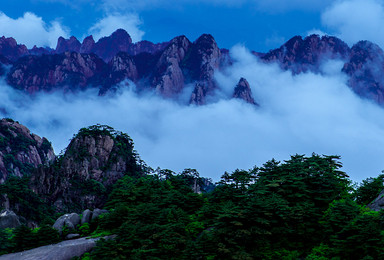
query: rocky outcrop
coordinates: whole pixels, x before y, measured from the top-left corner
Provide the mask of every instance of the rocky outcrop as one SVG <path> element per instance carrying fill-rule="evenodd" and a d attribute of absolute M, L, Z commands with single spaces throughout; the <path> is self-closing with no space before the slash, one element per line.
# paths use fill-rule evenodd
<path fill-rule="evenodd" d="M 55 222 L 52 227 L 57 230 L 61 235 L 62 232 L 64 227 L 66 227 L 71 231 L 72 231 L 76 230 L 77 226 L 78 225 L 79 225 L 81 221 L 79 215 L 75 213 L 70 213 L 72 214 L 66 214 L 58 218 Z"/>
<path fill-rule="evenodd" d="M 205 98 L 206 94 L 206 90 L 205 90 L 204 86 L 200 85 L 201 84 L 196 84 L 194 89 L 191 95 L 190 101 L 189 103 L 193 105 L 204 105 L 206 104 L 206 100 Z"/>
<path fill-rule="evenodd" d="M 168 42 L 160 43 L 156 44 L 148 41 L 141 41 L 133 44 L 130 35 L 126 31 L 122 29 L 118 29 L 113 33 L 109 36 L 104 37 L 95 42 L 92 35 L 85 38 L 81 44 L 73 35 L 70 39 L 59 38 L 55 52 L 56 53 L 62 53 L 67 51 L 88 54 L 93 53 L 104 60 L 105 62 L 109 62 L 116 55 L 120 52 L 124 52 L 131 56 L 134 56 L 144 52 L 152 54 L 163 50 L 169 44 Z"/>
<path fill-rule="evenodd" d="M 111 79 L 110 85 L 113 85 L 118 83 L 126 79 L 133 80 L 131 81 L 136 82 L 139 78 L 139 73 L 134 60 L 131 56 L 124 52 L 119 52 L 116 56 L 115 55 L 109 63 L 110 70 L 109 79 Z"/>
<path fill-rule="evenodd" d="M 96 43 L 92 36 L 86 37 L 81 44 L 75 37 L 67 39 L 60 37 L 55 51 L 36 47 L 20 54 L 11 67 L 7 75 L 7 82 L 13 87 L 32 93 L 39 91 L 51 92 L 56 90 L 67 91 L 74 91 L 95 86 L 101 89 L 98 93 L 102 94 L 114 89 L 114 86 L 127 79 L 136 83 L 139 91 L 151 88 L 164 97 L 171 98 L 177 97 L 182 91 L 186 84 L 198 84 L 204 90 L 199 92 L 200 101 L 196 101 L 196 96 L 191 98 L 193 104 L 200 104 L 205 103 L 205 95 L 212 94 L 217 87 L 213 77 L 214 71 L 227 62 L 227 58 L 221 57 L 221 52 L 212 36 L 208 34 L 204 34 L 192 43 L 184 36 L 179 36 L 168 42 L 155 44 L 147 41 L 132 43 L 132 39 L 126 31 L 119 29 L 109 36 L 102 38 Z"/>
<path fill-rule="evenodd" d="M 0 122 L 0 183 L 3 183 L 10 175 L 21 177 L 25 175 L 31 174 L 33 170 L 37 168 L 41 165 L 49 165 L 55 160 L 55 155 L 50 142 L 46 139 L 33 134 L 24 126 L 10 119 L 2 119 Z"/>
<path fill-rule="evenodd" d="M 218 87 L 214 78 L 215 71 L 230 66 L 233 62 L 227 49 L 219 49 L 214 38 L 208 34 L 203 34 L 196 41 L 191 42 L 184 36 L 176 37 L 169 42 L 155 43 L 144 41 L 133 43 L 131 38 L 126 31 L 119 29 L 112 34 L 95 42 L 92 36 L 87 36 L 81 44 L 74 36 L 68 39 L 59 38 L 56 50 L 35 47 L 29 50 L 23 45 L 18 45 L 14 39 L 2 37 L 0 43 L 0 75 L 5 74 L 10 66 L 9 71 L 6 75 L 7 82 L 14 87 L 32 93 L 39 91 L 71 91 L 93 87 L 99 88 L 99 95 L 112 91 L 133 81 L 138 92 L 153 90 L 162 96 L 168 98 L 177 98 L 189 84 L 196 86 L 191 95 L 189 103 L 199 105 L 205 104 L 215 92 Z M 330 59 L 339 59 L 345 62 L 343 70 L 349 77 L 348 85 L 360 96 L 372 100 L 379 104 L 384 104 L 384 81 L 382 76 L 383 66 L 383 51 L 376 45 L 366 41 L 359 42 L 350 49 L 346 43 L 335 37 L 312 35 L 303 38 L 299 36 L 295 36 L 280 47 L 265 53 L 251 52 L 262 61 L 267 63 L 276 62 L 283 70 L 289 70 L 294 74 L 306 72 L 322 73 L 321 69 L 324 62 Z M 251 103 L 251 98 L 245 98 Z"/>
<path fill-rule="evenodd" d="M 7 210 L 2 210 L 0 213 L 0 229 L 11 228 L 15 228 L 21 225 L 19 218 L 13 211 Z"/>
<path fill-rule="evenodd" d="M 204 95 L 211 94 L 217 87 L 213 77 L 215 70 L 219 68 L 220 63 L 221 59 L 221 52 L 217 45 L 217 44 L 212 35 L 206 34 L 202 34 L 193 44 L 187 56 L 183 62 L 185 64 L 184 68 L 187 72 L 188 76 L 194 81 L 199 83 L 200 88 L 203 88 L 204 91 L 200 91 L 200 94 L 204 92 Z"/>
<path fill-rule="evenodd" d="M 130 36 L 126 31 L 122 29 L 118 29 L 108 37 L 104 37 L 100 39 L 97 43 L 95 43 L 93 47 L 89 52 L 90 53 L 94 53 L 105 61 L 109 61 L 110 60 L 119 52 L 127 52 L 129 47 L 132 43 L 132 40 Z"/>
<path fill-rule="evenodd" d="M 255 101 L 252 95 L 252 92 L 249 84 L 247 80 L 243 78 L 241 78 L 238 83 L 234 90 L 233 97 L 234 98 L 236 98 L 241 99 L 250 104 L 259 106 L 258 105 Z"/>
<path fill-rule="evenodd" d="M 69 38 L 71 39 L 64 39 L 63 37 L 59 37 L 56 49 L 56 53 L 61 54 L 59 53 L 70 52 L 80 52 L 81 44 L 78 40 L 78 39 L 73 36 Z"/>
<path fill-rule="evenodd" d="M 0 256 L 0 260 L 50 260 L 54 259 L 57 260 L 69 260 L 75 257 L 80 257 L 85 253 L 91 251 L 96 245 L 96 241 L 101 238 L 80 238 L 78 239 L 70 240 L 61 242 L 57 244 L 50 245 L 44 246 L 29 250 L 21 252 L 10 254 Z"/>
<path fill-rule="evenodd" d="M 185 57 L 192 43 L 184 36 L 180 36 L 172 40 L 168 46 L 162 53 L 156 65 L 153 79 L 152 84 L 158 93 L 159 93 L 165 97 L 172 97 L 180 93 L 184 86 L 185 79 L 181 68 L 180 67 L 180 63 Z"/>
<path fill-rule="evenodd" d="M 8 60 L 13 61 L 14 61 L 25 55 L 29 54 L 29 52 L 26 46 L 21 44 L 17 44 L 16 40 L 12 38 L 7 38 L 3 36 L 3 37 L 0 38 L 0 54 L 7 58 Z"/>
<path fill-rule="evenodd" d="M 69 90 L 74 90 L 78 88 L 83 88 L 94 85 L 100 85 L 104 80 L 108 72 L 106 64 L 94 54 L 81 54 L 73 52 L 67 52 L 63 54 L 36 56 L 26 56 L 18 60 L 11 69 L 7 78 L 9 84 L 19 89 L 22 89 L 30 93 L 34 93 L 38 91 L 46 91 L 48 92 L 56 89 Z"/>
<path fill-rule="evenodd" d="M 350 49 L 346 43 L 335 37 L 327 36 L 310 35 L 302 39 L 302 36 L 296 36 L 292 38 L 279 48 L 271 51 L 264 55 L 259 55 L 263 61 L 270 62 L 277 62 L 285 70 L 289 69 L 295 74 L 308 71 L 318 72 L 322 62 L 328 59 L 340 59 L 344 60 L 349 58 Z"/>
<path fill-rule="evenodd" d="M 379 211 L 383 209 L 384 209 L 384 190 L 382 191 L 381 191 L 377 198 L 372 201 L 371 203 L 367 205 L 370 209 L 375 211 Z"/>
<path fill-rule="evenodd" d="M 349 86 L 360 96 L 374 101 L 379 104 L 384 105 L 384 78 L 383 74 L 384 68 L 384 52 L 379 46 L 368 41 L 360 41 L 352 47 L 349 61 L 344 65 L 343 70 L 349 77 Z"/>
<path fill-rule="evenodd" d="M 169 42 L 155 43 L 150 42 L 145 40 L 130 44 L 127 52 L 132 56 L 137 55 L 141 53 L 147 53 L 154 54 L 163 50 L 169 45 Z"/>
<path fill-rule="evenodd" d="M 78 212 L 85 208 L 99 208 L 103 206 L 107 198 L 107 193 L 115 182 L 125 174 L 134 175 L 138 176 L 142 174 L 141 167 L 137 161 L 137 156 L 133 149 L 133 141 L 125 134 L 115 131 L 111 127 L 96 125 L 89 128 L 83 128 L 79 132 L 71 141 L 64 154 L 50 167 L 41 169 L 32 176 L 31 181 L 32 189 L 44 198 L 59 211 L 64 212 Z"/>
<path fill-rule="evenodd" d="M 95 42 L 92 35 L 91 35 L 87 37 L 83 40 L 83 41 L 80 48 L 80 53 L 92 53 L 93 48 L 94 50 Z"/>
<path fill-rule="evenodd" d="M 92 216 L 92 211 L 91 211 L 88 209 L 87 209 L 83 211 L 81 221 L 81 225 L 82 225 L 86 223 L 90 223 Z"/>
<path fill-rule="evenodd" d="M 96 209 L 92 212 L 92 216 L 91 220 L 93 221 L 99 217 L 100 215 L 108 213 L 108 211 L 103 209 Z"/>

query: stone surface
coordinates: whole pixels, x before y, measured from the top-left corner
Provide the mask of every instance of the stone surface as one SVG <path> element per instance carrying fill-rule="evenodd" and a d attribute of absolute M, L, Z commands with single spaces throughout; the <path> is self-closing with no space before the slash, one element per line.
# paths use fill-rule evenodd
<path fill-rule="evenodd" d="M 206 91 L 204 87 L 200 84 L 196 84 L 194 89 L 191 95 L 190 101 L 189 103 L 193 105 L 202 105 L 206 104 L 205 95 L 206 97 Z"/>
<path fill-rule="evenodd" d="M 349 77 L 348 83 L 354 92 L 360 96 L 374 101 L 379 104 L 384 105 L 384 80 L 383 76 L 384 66 L 384 52 L 379 46 L 368 41 L 360 41 L 351 48 L 351 53 L 349 61 L 344 64 L 342 71 L 348 75 Z"/>
<path fill-rule="evenodd" d="M 80 223 L 80 218 L 78 214 L 76 213 L 72 213 L 70 214 L 66 214 L 58 218 L 52 227 L 57 230 L 61 234 L 64 227 L 65 226 L 70 230 L 75 230 L 77 225 L 81 224 Z"/>
<path fill-rule="evenodd" d="M 135 174 L 141 170 L 141 166 L 137 163 L 132 140 L 126 135 L 122 134 L 115 137 L 102 126 L 93 126 L 96 130 L 84 129 L 84 134 L 77 134 L 71 141 L 61 159 L 59 163 L 52 167 L 40 169 L 31 177 L 31 186 L 34 191 L 55 207 L 58 212 L 79 212 L 88 208 L 99 208 L 103 207 L 107 199 L 107 195 L 106 190 L 112 187 L 113 184 L 125 174 Z"/>
<path fill-rule="evenodd" d="M 308 71 L 318 72 L 321 64 L 323 61 L 331 59 L 339 59 L 344 60 L 349 58 L 350 49 L 346 43 L 335 37 L 327 36 L 311 35 L 303 38 L 300 36 L 295 36 L 288 41 L 279 48 L 271 51 L 264 55 L 258 55 L 263 61 L 270 62 L 278 62 L 281 68 L 290 70 L 295 74 Z"/>
<path fill-rule="evenodd" d="M 19 218 L 13 211 L 7 210 L 2 210 L 0 213 L 0 229 L 11 228 L 15 228 L 21 225 Z"/>
<path fill-rule="evenodd" d="M 372 201 L 368 206 L 368 208 L 369 208 L 375 211 L 381 211 L 379 210 L 384 209 L 384 190 L 382 191 L 381 191 L 377 198 Z"/>
<path fill-rule="evenodd" d="M 10 119 L 0 119 L 0 138 L 1 142 L 0 149 L 0 183 L 2 183 L 11 175 L 21 177 L 25 175 L 31 174 L 31 170 L 38 168 L 41 165 L 50 165 L 55 158 L 55 155 L 52 147 L 49 141 L 32 133 L 23 125 Z"/>
<path fill-rule="evenodd" d="M 92 221 L 94 220 L 102 214 L 108 213 L 108 210 L 102 209 L 95 209 L 93 212 L 92 217 Z"/>
<path fill-rule="evenodd" d="M 67 240 L 80 238 L 80 234 L 69 234 L 64 238 Z"/>
<path fill-rule="evenodd" d="M 220 70 L 233 63 L 228 50 L 219 48 L 214 38 L 208 34 L 204 34 L 192 43 L 184 36 L 176 37 L 169 42 L 159 43 L 153 43 L 145 41 L 134 43 L 128 33 L 121 29 L 95 42 L 92 36 L 87 36 L 81 44 L 74 36 L 68 39 L 59 38 L 56 50 L 36 47 L 29 50 L 23 45 L 18 44 L 13 38 L 0 37 L 0 66 L 0 75 L 6 75 L 7 81 L 11 86 L 32 93 L 39 91 L 76 91 L 92 87 L 99 87 L 99 94 L 103 95 L 120 87 L 125 87 L 132 80 L 135 84 L 139 93 L 152 89 L 163 97 L 177 99 L 188 84 L 198 85 L 191 94 L 190 103 L 197 105 L 206 104 L 207 100 L 213 100 L 209 96 L 214 94 L 218 87 L 214 77 L 215 70 Z M 381 49 L 375 44 L 365 41 L 359 42 L 351 48 L 345 43 L 336 37 L 328 36 L 311 35 L 304 38 L 297 36 L 293 37 L 280 47 L 265 53 L 251 52 L 263 62 L 270 63 L 277 63 L 283 70 L 290 70 L 294 75 L 305 72 L 322 73 L 322 65 L 325 61 L 334 60 L 342 60 L 345 64 L 342 70 L 349 78 L 348 83 L 355 93 L 364 98 L 372 100 L 379 104 L 384 105 L 384 81 L 382 76 L 384 55 Z M 5 66 L 10 66 L 9 73 Z"/>
<path fill-rule="evenodd" d="M 48 92 L 59 88 L 63 91 L 74 90 L 78 90 L 88 86 L 101 84 L 107 76 L 108 71 L 107 66 L 104 61 L 94 54 L 83 54 L 72 52 L 66 52 L 62 54 L 35 56 L 26 56 L 19 59 L 10 70 L 7 76 L 7 80 L 9 84 L 30 93 L 34 93 L 38 91 L 44 91 Z"/>
<path fill-rule="evenodd" d="M 83 211 L 81 221 L 81 225 L 83 225 L 85 223 L 90 223 L 92 216 L 92 211 L 91 211 L 88 209 L 87 209 Z"/>
<path fill-rule="evenodd" d="M 37 248 L 21 252 L 10 254 L 0 256 L 0 260 L 62 260 L 69 260 L 76 256 L 80 256 L 89 251 L 96 245 L 96 241 L 100 238 L 78 238 L 80 239 L 75 239 L 61 242 L 57 244 L 44 246 Z"/>
<path fill-rule="evenodd" d="M 238 83 L 234 90 L 233 97 L 234 98 L 242 99 L 243 100 L 248 103 L 259 106 L 258 105 L 255 101 L 252 95 L 252 92 L 249 84 L 247 80 L 243 78 L 241 78 Z"/>

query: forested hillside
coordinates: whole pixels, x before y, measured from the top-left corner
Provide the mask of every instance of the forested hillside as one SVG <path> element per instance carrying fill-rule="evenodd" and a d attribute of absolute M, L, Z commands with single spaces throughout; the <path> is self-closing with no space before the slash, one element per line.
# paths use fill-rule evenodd
<path fill-rule="evenodd" d="M 13 228 L 0 229 L 0 254 L 6 254 L 57 242 L 74 233 L 83 236 L 103 237 L 92 250 L 78 259 L 384 259 L 384 210 L 375 211 L 366 206 L 383 190 L 383 175 L 365 180 L 359 185 L 354 184 L 341 169 L 340 156 L 310 155 L 294 155 L 288 160 L 280 162 L 273 159 L 261 165 L 248 170 L 238 170 L 223 173 L 220 181 L 213 185 L 208 179 L 201 177 L 195 169 L 186 169 L 178 174 L 168 169 L 153 169 L 145 164 L 133 148 L 133 142 L 128 135 L 106 126 L 97 125 L 82 129 L 74 136 L 65 152 L 49 164 L 32 167 L 20 177 L 10 175 L 0 187 L 3 208 L 14 211 L 19 216 L 20 224 Z M 72 228 L 66 227 L 58 230 L 51 227 L 57 218 L 65 213 L 77 213 L 84 218 L 87 209 L 96 211 L 96 207 L 107 209 L 100 215 Z M 8 144 L 3 142 L 5 151 Z"/>

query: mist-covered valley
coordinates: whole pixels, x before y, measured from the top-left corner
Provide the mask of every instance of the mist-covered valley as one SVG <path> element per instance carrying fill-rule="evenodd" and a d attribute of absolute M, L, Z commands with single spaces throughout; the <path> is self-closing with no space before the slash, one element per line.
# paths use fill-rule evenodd
<path fill-rule="evenodd" d="M 30 95 L 9 86 L 2 79 L 0 95 L 2 101 L 0 116 L 14 119 L 27 126 L 33 132 L 51 141 L 57 154 L 67 146 L 71 138 L 80 128 L 95 124 L 106 124 L 129 134 L 135 142 L 135 148 L 146 163 L 152 167 L 168 168 L 179 173 L 185 168 L 195 168 L 204 176 L 217 181 L 225 171 L 232 171 L 237 168 L 248 169 L 257 166 L 270 159 L 285 160 L 296 153 L 309 155 L 313 153 L 331 155 L 341 155 L 345 170 L 355 182 L 367 177 L 378 175 L 384 167 L 382 160 L 384 153 L 384 123 L 381 119 L 384 115 L 383 108 L 371 101 L 357 96 L 347 85 L 347 76 L 341 72 L 343 61 L 334 59 L 326 60 L 322 63 L 318 72 L 307 72 L 295 75 L 280 68 L 277 63 L 268 63 L 262 62 L 242 45 L 236 45 L 229 51 L 233 63 L 220 70 L 215 71 L 214 78 L 219 86 L 209 98 L 207 104 L 202 106 L 188 105 L 188 99 L 194 86 L 186 86 L 176 99 L 164 98 L 151 91 L 142 92 L 138 94 L 134 82 L 125 81 L 117 85 L 117 92 L 99 96 L 97 89 L 63 93 L 59 91 L 37 93 Z M 253 96 L 259 106 L 248 104 L 240 99 L 232 99 L 233 90 L 241 77 L 248 80 Z"/>

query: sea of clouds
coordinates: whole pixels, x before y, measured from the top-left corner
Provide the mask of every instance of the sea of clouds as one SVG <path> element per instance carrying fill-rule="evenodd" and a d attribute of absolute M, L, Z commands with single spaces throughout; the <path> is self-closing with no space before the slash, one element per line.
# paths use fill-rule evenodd
<path fill-rule="evenodd" d="M 149 166 L 166 168 L 179 172 L 186 168 L 196 168 L 201 176 L 210 177 L 217 182 L 225 171 L 232 171 L 237 168 L 246 169 L 261 165 L 271 159 L 286 160 L 295 154 L 305 154 L 309 156 L 313 153 L 329 155 L 340 155 L 343 168 L 354 181 L 377 176 L 384 168 L 384 112 L 383 108 L 354 94 L 346 84 L 347 78 L 340 72 L 343 62 L 334 60 L 323 64 L 321 73 L 305 73 L 293 76 L 289 71 L 282 71 L 277 64 L 263 64 L 243 46 L 236 46 L 230 50 L 235 63 L 224 70 L 216 72 L 215 76 L 220 88 L 215 94 L 214 102 L 203 106 L 188 105 L 186 97 L 177 101 L 164 99 L 152 93 L 137 94 L 132 83 L 121 85 L 117 93 L 99 97 L 96 90 L 89 90 L 79 93 L 41 93 L 31 96 L 22 93 L 2 83 L 0 94 L 0 116 L 12 118 L 27 126 L 33 132 L 50 140 L 57 154 L 66 147 L 73 136 L 80 128 L 99 123 L 108 125 L 131 136 L 141 157 Z M 261 105 L 257 107 L 239 100 L 231 99 L 234 87 L 242 76 L 250 83 L 255 100 Z M 185 97 L 190 96 L 191 88 L 186 88 Z"/>

